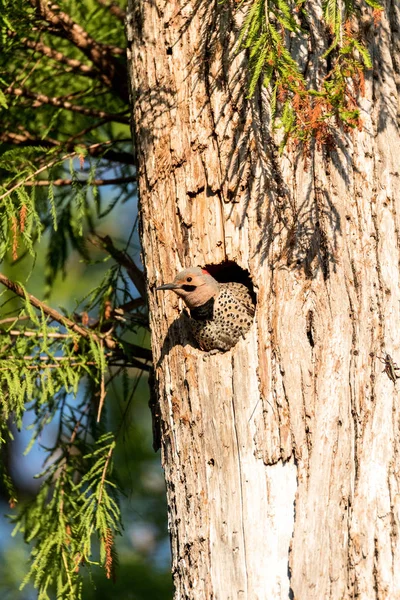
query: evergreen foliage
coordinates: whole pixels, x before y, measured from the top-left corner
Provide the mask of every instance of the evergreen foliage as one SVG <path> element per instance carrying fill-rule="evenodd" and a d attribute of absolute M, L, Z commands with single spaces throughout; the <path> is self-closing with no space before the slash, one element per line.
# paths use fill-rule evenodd
<path fill-rule="evenodd" d="M 40 441 L 43 430 L 55 418 L 59 424 L 54 446 L 46 448 L 48 456 L 38 496 L 19 508 L 15 489 L 3 462 L 3 483 L 14 511 L 15 532 L 21 531 L 31 547 L 31 565 L 23 584 L 32 581 L 41 599 L 53 597 L 78 600 L 82 597 L 82 570 L 101 564 L 108 579 L 114 577 L 116 561 L 115 536 L 122 532 L 117 483 L 113 468 L 113 454 L 122 425 L 112 432 L 107 425 L 105 403 L 108 388 L 118 377 L 122 379 L 126 398 L 132 398 L 140 374 L 149 370 L 151 351 L 135 342 L 139 332 L 148 329 L 143 274 L 130 257 L 136 225 L 134 213 L 129 239 L 118 249 L 112 240 L 98 233 L 110 212 L 136 195 L 136 182 L 129 121 L 123 9 L 117 3 L 66 0 L 57 5 L 35 1 L 12 0 L 1 4 L 0 109 L 2 128 L 0 135 L 0 259 L 3 263 L 0 283 L 4 286 L 0 298 L 0 441 L 4 449 L 12 437 L 12 421 L 20 430 L 25 410 L 33 413 L 32 438 L 27 451 Z M 4 273 L 35 268 L 38 244 L 47 246 L 45 271 L 46 295 L 50 296 L 55 285 L 66 272 L 72 252 L 91 265 L 109 260 L 109 267 L 101 282 L 73 307 L 73 311 L 57 310 L 33 295 L 27 289 Z M 104 185 L 113 185 L 113 196 L 103 194 Z"/>
<path fill-rule="evenodd" d="M 321 23 L 316 22 L 317 17 L 308 11 L 307 0 L 254 0 L 249 4 L 239 39 L 239 46 L 249 50 L 249 97 L 253 96 L 259 82 L 271 88 L 271 111 L 276 127 L 283 129 L 282 149 L 290 139 L 295 144 L 302 142 L 306 150 L 311 140 L 315 139 L 319 145 L 331 142 L 334 127 L 340 124 L 346 129 L 363 127 L 356 97 L 363 94 L 364 84 L 364 71 L 372 66 L 368 50 L 362 39 L 363 35 L 358 17 L 362 12 L 355 0 L 324 0 Z M 326 47 L 319 56 L 311 58 L 310 64 L 298 62 L 292 57 L 292 52 L 296 52 L 296 58 L 307 55 L 307 45 L 311 37 L 318 38 L 319 45 Z M 380 19 L 381 7 L 375 0 L 363 0 L 371 13 L 371 18 L 375 23 Z"/>
<path fill-rule="evenodd" d="M 108 578 L 113 576 L 115 566 L 114 537 L 116 533 L 120 533 L 120 513 L 116 493 L 116 486 L 111 477 L 112 469 L 111 460 L 116 441 L 111 433 L 101 435 L 94 444 L 86 444 L 81 439 L 79 444 L 72 444 L 81 425 L 78 421 L 74 426 L 69 440 L 58 440 L 57 449 L 57 456 L 42 475 L 46 477 L 35 499 L 23 509 L 15 519 L 17 523 L 14 531 L 22 530 L 28 543 L 34 541 L 31 566 L 21 588 L 33 577 L 35 586 L 39 591 L 38 600 L 50 599 L 49 588 L 55 584 L 57 598 L 69 598 L 73 600 L 80 597 L 82 589 L 82 583 L 76 575 L 81 564 L 104 564 Z M 100 545 L 99 560 L 93 560 L 92 543 L 93 533 L 97 534 Z"/>

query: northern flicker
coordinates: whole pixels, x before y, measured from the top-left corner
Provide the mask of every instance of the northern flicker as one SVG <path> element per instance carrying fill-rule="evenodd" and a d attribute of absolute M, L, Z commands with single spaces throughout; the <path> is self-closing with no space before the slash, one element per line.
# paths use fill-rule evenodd
<path fill-rule="evenodd" d="M 173 282 L 156 288 L 158 290 L 172 290 L 183 299 L 190 312 L 190 324 L 193 335 L 201 349 L 205 351 L 218 350 L 226 351 L 236 344 L 240 338 L 246 334 L 252 323 L 255 311 L 255 307 L 251 294 L 246 286 L 238 282 L 219 283 L 204 269 L 196 267 L 186 269 L 177 274 Z"/>

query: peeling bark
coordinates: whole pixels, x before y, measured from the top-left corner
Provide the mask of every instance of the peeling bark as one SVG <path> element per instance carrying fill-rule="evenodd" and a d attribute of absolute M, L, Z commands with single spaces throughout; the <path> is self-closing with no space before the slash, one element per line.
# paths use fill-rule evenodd
<path fill-rule="evenodd" d="M 147 271 L 156 383 L 159 392 L 162 435 L 162 460 L 166 478 L 176 600 L 283 599 L 400 598 L 399 385 L 389 379 L 377 357 L 389 353 L 400 365 L 400 287 L 398 87 L 400 78 L 399 5 L 387 0 L 381 23 L 374 28 L 366 11 L 363 22 L 374 66 L 366 76 L 366 95 L 360 99 L 364 129 L 347 135 L 338 128 L 334 147 L 322 150 L 313 147 L 307 160 L 293 148 L 279 156 L 276 139 L 271 136 L 267 92 L 250 101 L 245 99 L 246 53 L 235 53 L 239 15 L 233 15 L 229 2 L 135 0 L 128 12 L 129 50 L 138 156 L 143 256 Z M 256 318 L 250 333 L 229 352 L 209 355 L 192 346 L 177 297 L 153 291 L 184 267 L 220 263 L 231 260 L 250 272 L 257 296 Z M 316 27 L 311 50 L 324 44 Z M 322 5 L 309 2 L 316 24 Z M 313 53 L 304 64 L 313 73 Z"/>

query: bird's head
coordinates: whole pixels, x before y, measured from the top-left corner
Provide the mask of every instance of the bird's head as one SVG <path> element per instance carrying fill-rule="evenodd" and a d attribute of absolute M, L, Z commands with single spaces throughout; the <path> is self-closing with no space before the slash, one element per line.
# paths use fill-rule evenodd
<path fill-rule="evenodd" d="M 172 290 L 184 300 L 189 309 L 196 308 L 204 304 L 213 297 L 217 296 L 219 289 L 219 284 L 206 270 L 198 267 L 186 269 L 177 274 L 173 282 L 157 287 L 156 290 Z"/>

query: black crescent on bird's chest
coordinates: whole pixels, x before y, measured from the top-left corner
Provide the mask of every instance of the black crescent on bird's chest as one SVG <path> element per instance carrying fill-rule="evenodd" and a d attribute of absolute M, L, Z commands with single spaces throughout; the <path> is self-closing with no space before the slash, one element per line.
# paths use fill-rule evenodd
<path fill-rule="evenodd" d="M 205 321 L 213 319 L 215 299 L 216 298 L 212 297 L 207 302 L 200 306 L 190 310 L 191 318 L 197 321 Z"/>

